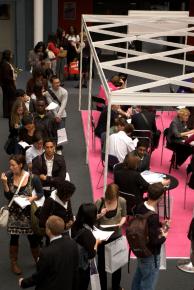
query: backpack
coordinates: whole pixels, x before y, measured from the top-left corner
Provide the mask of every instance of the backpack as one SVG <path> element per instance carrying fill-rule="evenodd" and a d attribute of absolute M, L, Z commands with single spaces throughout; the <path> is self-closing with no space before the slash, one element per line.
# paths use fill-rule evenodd
<path fill-rule="evenodd" d="M 77 235 L 73 238 L 76 243 L 77 243 L 79 255 L 79 268 L 85 270 L 89 267 L 89 263 L 88 252 L 84 247 L 77 242 L 78 237 L 82 235 L 84 233 L 85 229 L 86 228 L 84 228 L 80 230 Z"/>
<path fill-rule="evenodd" d="M 128 241 L 129 247 L 130 247 L 129 254 L 130 256 L 131 250 L 137 258 L 144 258 L 152 255 L 152 253 L 147 246 L 149 241 L 148 229 L 148 225 L 147 221 L 150 216 L 157 213 L 150 211 L 145 214 L 138 214 L 131 219 L 126 230 L 126 237 Z"/>

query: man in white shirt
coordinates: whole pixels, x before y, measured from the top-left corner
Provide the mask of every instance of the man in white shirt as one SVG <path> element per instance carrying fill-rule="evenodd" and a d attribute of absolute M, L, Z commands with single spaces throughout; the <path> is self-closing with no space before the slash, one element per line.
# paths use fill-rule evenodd
<path fill-rule="evenodd" d="M 134 150 L 135 150 L 137 143 L 138 140 L 136 139 L 134 140 L 130 137 L 134 129 L 133 125 L 131 124 L 126 123 L 124 127 L 119 127 L 119 132 L 112 134 L 109 138 L 109 154 L 110 154 L 117 157 L 119 161 L 119 162 L 123 162 L 124 159 L 127 153 L 132 152 Z"/>
<path fill-rule="evenodd" d="M 32 169 L 32 161 L 36 156 L 40 156 L 44 151 L 43 146 L 43 138 L 40 131 L 35 131 L 33 138 L 33 145 L 28 149 L 27 149 L 25 154 L 26 156 L 26 161 L 29 171 L 33 170 Z"/>
<path fill-rule="evenodd" d="M 68 94 L 67 90 L 60 86 L 60 82 L 59 78 L 55 75 L 54 74 L 51 78 L 51 87 L 45 94 L 48 104 L 49 104 L 52 102 L 56 103 L 58 105 L 57 107 L 53 112 L 55 116 L 55 119 L 58 125 L 58 129 L 64 128 L 65 126 L 65 120 L 67 115 L 66 112 L 66 106 L 68 98 Z"/>

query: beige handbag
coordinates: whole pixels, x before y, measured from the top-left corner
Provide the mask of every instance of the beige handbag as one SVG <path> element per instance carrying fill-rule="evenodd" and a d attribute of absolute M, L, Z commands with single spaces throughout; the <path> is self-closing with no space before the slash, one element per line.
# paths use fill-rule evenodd
<path fill-rule="evenodd" d="M 7 226 L 9 215 L 9 209 L 14 201 L 14 199 L 18 193 L 22 184 L 22 183 L 24 179 L 28 174 L 28 172 L 25 172 L 21 179 L 21 180 L 16 191 L 8 205 L 6 206 L 1 207 L 0 212 L 0 227 L 4 228 L 5 227 Z"/>

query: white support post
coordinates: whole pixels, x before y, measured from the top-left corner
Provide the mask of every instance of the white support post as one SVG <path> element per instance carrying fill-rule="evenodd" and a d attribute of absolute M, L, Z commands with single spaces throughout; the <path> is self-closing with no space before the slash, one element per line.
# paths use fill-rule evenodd
<path fill-rule="evenodd" d="M 111 98 L 109 93 L 108 100 L 109 100 L 107 110 L 107 118 L 106 135 L 106 142 L 105 159 L 104 176 L 104 194 L 106 189 L 107 183 L 108 167 L 108 160 L 109 144 L 110 127 L 111 111 Z"/>
<path fill-rule="evenodd" d="M 79 88 L 79 104 L 78 108 L 79 106 L 79 111 L 81 110 L 81 106 L 82 92 L 82 65 L 83 53 L 81 48 L 80 57 L 80 73 Z M 80 42 L 81 40 L 81 46 L 83 43 L 83 20 L 82 18 L 81 27 L 81 38 Z"/>
<path fill-rule="evenodd" d="M 89 145 L 90 143 L 90 135 L 91 119 L 91 101 L 92 93 L 91 95 L 92 89 L 92 77 L 93 61 L 93 57 L 91 53 L 90 56 L 90 63 L 89 80 L 89 84 L 88 101 L 88 122 L 87 129 L 88 127 L 87 132 L 87 140 L 86 157 L 86 164 L 88 164 Z"/>
<path fill-rule="evenodd" d="M 43 0 L 34 0 L 34 47 L 39 41 L 43 41 L 43 16 L 44 18 L 43 11 Z"/>

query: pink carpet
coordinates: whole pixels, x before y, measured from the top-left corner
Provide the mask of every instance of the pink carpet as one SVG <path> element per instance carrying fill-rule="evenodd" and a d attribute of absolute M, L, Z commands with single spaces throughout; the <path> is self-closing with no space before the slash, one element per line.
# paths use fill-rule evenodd
<path fill-rule="evenodd" d="M 171 227 L 167 238 L 166 247 L 166 253 L 168 258 L 183 257 L 188 257 L 190 252 L 190 243 L 187 237 L 188 226 L 189 226 L 192 217 L 192 213 L 194 205 L 194 194 L 192 190 L 187 186 L 187 194 L 186 209 L 183 208 L 184 196 L 184 191 L 186 172 L 185 170 L 188 163 L 189 163 L 189 158 L 186 163 L 179 168 L 179 170 L 172 169 L 171 174 L 176 177 L 179 181 L 179 186 L 175 189 L 170 191 L 173 201 L 171 216 Z M 100 161 L 100 140 L 97 138 L 95 138 L 96 144 L 95 150 L 92 150 L 91 138 L 90 139 L 89 162 L 89 167 L 94 201 L 101 197 L 103 194 L 103 188 L 97 189 L 97 185 L 102 167 Z M 162 137 L 161 135 L 160 145 L 158 149 L 153 152 L 151 160 L 151 169 L 152 171 L 168 173 L 169 166 L 172 153 L 171 151 L 165 148 L 163 154 L 163 163 L 160 167 L 161 148 L 162 142 Z M 157 119 L 157 127 L 163 131 L 162 122 L 163 121 L 164 128 L 168 127 L 172 119 L 175 115 L 175 112 L 162 112 Z M 84 130 L 85 138 L 87 134 L 87 118 L 88 114 L 87 111 L 82 111 L 82 118 Z M 96 122 L 97 122 L 99 116 L 99 112 L 93 112 L 94 117 Z M 112 178 L 111 174 L 108 174 L 108 182 L 112 182 Z M 103 186 L 103 176 L 100 182 L 100 186 Z"/>

